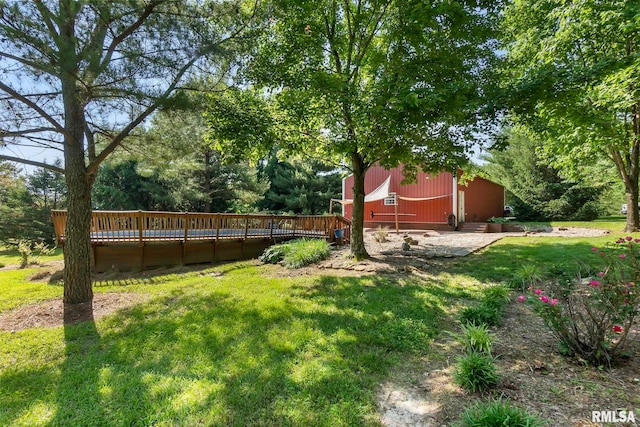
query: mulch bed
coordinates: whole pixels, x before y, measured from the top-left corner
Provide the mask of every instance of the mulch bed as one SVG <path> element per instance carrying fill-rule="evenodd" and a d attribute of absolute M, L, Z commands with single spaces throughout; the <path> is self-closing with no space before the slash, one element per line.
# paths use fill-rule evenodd
<path fill-rule="evenodd" d="M 146 296 L 133 293 L 95 293 L 92 308 L 88 305 L 67 305 L 66 310 L 61 298 L 52 299 L 11 310 L 0 314 L 0 330 L 13 332 L 30 328 L 61 326 L 65 324 L 72 324 L 88 320 L 94 320 L 117 311 L 137 304 L 145 300 Z"/>

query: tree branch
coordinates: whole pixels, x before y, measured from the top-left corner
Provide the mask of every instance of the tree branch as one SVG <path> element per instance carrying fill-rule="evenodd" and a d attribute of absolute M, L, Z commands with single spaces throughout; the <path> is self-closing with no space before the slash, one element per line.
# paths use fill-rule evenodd
<path fill-rule="evenodd" d="M 36 128 L 23 130 L 11 131 L 0 131 L 0 138 L 9 137 L 22 136 L 34 133 L 51 132 L 55 132 L 57 129 L 46 127 L 42 127 L 40 128 Z"/>
<path fill-rule="evenodd" d="M 0 51 L 0 57 L 4 57 L 15 61 L 26 66 L 31 67 L 42 72 L 56 76 L 52 71 L 50 67 L 46 67 L 38 63 L 39 62 L 30 61 L 24 58 L 16 56 L 12 54 L 2 51 Z"/>
<path fill-rule="evenodd" d="M 60 125 L 56 120 L 37 105 L 26 97 L 17 92 L 9 86 L 0 81 L 0 89 L 4 91 L 10 95 L 15 99 L 21 102 L 29 107 L 40 115 L 44 119 L 53 125 L 56 131 L 66 136 L 68 136 L 63 126 Z"/>
<path fill-rule="evenodd" d="M 125 29 L 118 35 L 114 37 L 105 54 L 104 58 L 97 69 L 93 70 L 95 75 L 100 74 L 108 65 L 111 61 L 112 56 L 116 49 L 125 39 L 139 28 L 140 28 L 145 21 L 151 14 L 158 5 L 166 1 L 167 0 L 157 0 L 148 4 L 135 22 Z"/>
<path fill-rule="evenodd" d="M 172 83 L 164 92 L 161 96 L 146 109 L 117 135 L 113 139 L 95 158 L 88 166 L 86 172 L 90 174 L 96 172 L 99 165 L 116 149 L 135 127 L 136 127 L 158 108 L 161 101 L 166 100 L 176 87 L 183 76 L 197 60 L 208 52 L 201 52 L 184 65 L 174 78 Z M 216 46 L 212 46 L 209 50 L 214 50 Z"/>
<path fill-rule="evenodd" d="M 60 35 L 59 34 L 51 19 L 53 15 L 49 9 L 43 4 L 41 0 L 35 0 L 36 6 L 50 34 L 56 38 Z"/>
<path fill-rule="evenodd" d="M 47 164 L 48 163 L 41 162 L 10 156 L 0 154 L 0 160 L 3 160 L 15 162 L 47 169 L 57 173 L 64 174 L 65 170 L 62 168 Z"/>

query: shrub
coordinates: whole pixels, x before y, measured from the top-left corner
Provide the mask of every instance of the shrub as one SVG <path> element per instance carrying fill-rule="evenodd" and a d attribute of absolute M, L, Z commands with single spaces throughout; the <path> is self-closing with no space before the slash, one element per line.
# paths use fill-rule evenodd
<path fill-rule="evenodd" d="M 331 249 L 330 245 L 325 240 L 319 239 L 299 239 L 289 242 L 290 248 L 283 258 L 283 265 L 289 268 L 299 268 L 312 263 L 325 259 L 330 255 Z"/>
<path fill-rule="evenodd" d="M 325 259 L 329 256 L 331 249 L 329 245 L 325 240 L 317 239 L 297 239 L 286 243 L 272 246 L 266 249 L 260 257 L 261 261 L 267 263 L 277 263 L 282 261 L 283 265 L 289 268 L 299 268 L 312 263 Z"/>
<path fill-rule="evenodd" d="M 483 299 L 484 303 L 488 305 L 492 305 L 498 307 L 499 309 L 503 309 L 509 299 L 509 289 L 504 286 L 500 285 L 496 285 L 485 288 L 483 292 Z"/>
<path fill-rule="evenodd" d="M 493 359 L 490 355 L 476 352 L 471 352 L 459 358 L 454 373 L 454 381 L 468 391 L 477 392 L 481 392 L 493 387 L 497 384 L 499 377 L 497 373 Z"/>
<path fill-rule="evenodd" d="M 492 344 L 494 337 L 489 330 L 486 324 L 481 324 L 477 325 L 473 323 L 468 323 L 462 325 L 462 333 L 456 336 L 457 338 L 463 346 L 464 350 L 468 353 L 474 352 L 489 355 L 491 354 Z"/>
<path fill-rule="evenodd" d="M 460 316 L 461 323 L 485 324 L 491 326 L 495 326 L 499 324 L 501 320 L 501 312 L 495 307 L 484 304 L 478 304 L 464 308 Z"/>
<path fill-rule="evenodd" d="M 505 223 L 509 223 L 511 221 L 507 218 L 501 217 L 491 217 L 487 219 L 487 223 L 501 223 L 501 224 Z"/>
<path fill-rule="evenodd" d="M 489 402 L 481 402 L 465 410 L 461 422 L 457 425 L 460 427 L 540 427 L 545 424 L 538 418 L 529 414 L 524 410 L 507 402 L 498 400 Z"/>
<path fill-rule="evenodd" d="M 592 248 L 594 255 L 600 258 L 603 264 L 601 270 L 594 276 L 583 279 L 579 276 L 571 280 L 558 280 L 548 284 L 545 289 L 541 287 L 532 289 L 528 296 L 522 295 L 518 298 L 520 302 L 529 301 L 570 356 L 576 356 L 594 365 L 607 365 L 624 354 L 626 349 L 628 333 L 638 314 L 640 306 L 640 295 L 636 285 L 640 279 L 640 239 L 626 237 L 618 240 L 615 244 L 602 249 Z"/>
<path fill-rule="evenodd" d="M 289 252 L 290 248 L 289 244 L 280 244 L 268 247 L 259 258 L 263 263 L 275 264 L 283 260 L 284 256 Z"/>
<path fill-rule="evenodd" d="M 379 243 L 382 243 L 387 241 L 388 233 L 388 227 L 384 226 L 386 227 L 379 226 L 375 232 L 373 234 L 374 240 Z"/>
<path fill-rule="evenodd" d="M 476 305 L 465 308 L 462 312 L 460 318 L 462 323 L 472 323 L 477 325 L 484 324 L 491 326 L 499 325 L 503 316 L 504 308 L 508 300 L 509 290 L 503 286 L 492 286 L 485 289 L 481 303 Z"/>
<path fill-rule="evenodd" d="M 17 249 L 21 257 L 20 268 L 25 268 L 32 264 L 36 264 L 40 256 L 47 255 L 54 253 L 55 249 L 47 246 L 44 242 L 34 243 L 24 240 L 20 240 L 17 245 Z"/>
<path fill-rule="evenodd" d="M 542 283 L 544 279 L 544 275 L 540 266 L 535 264 L 525 264 L 516 270 L 514 276 L 514 280 L 519 283 L 520 287 L 523 292 L 530 287 L 538 287 Z"/>

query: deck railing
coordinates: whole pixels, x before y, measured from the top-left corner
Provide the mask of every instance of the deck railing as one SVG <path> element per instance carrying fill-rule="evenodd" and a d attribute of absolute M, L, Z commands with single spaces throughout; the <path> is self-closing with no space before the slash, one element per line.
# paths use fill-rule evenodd
<path fill-rule="evenodd" d="M 331 241 L 335 240 L 334 229 L 344 229 L 344 242 L 350 241 L 350 230 L 351 222 L 345 218 L 336 215 L 326 216 L 300 216 L 249 214 L 156 212 L 149 211 L 93 211 L 90 232 L 92 243 L 174 241 L 208 241 L 226 239 L 270 239 L 300 237 L 311 237 L 324 238 Z M 66 226 L 67 212 L 62 210 L 51 211 L 58 244 L 64 244 L 66 237 Z"/>

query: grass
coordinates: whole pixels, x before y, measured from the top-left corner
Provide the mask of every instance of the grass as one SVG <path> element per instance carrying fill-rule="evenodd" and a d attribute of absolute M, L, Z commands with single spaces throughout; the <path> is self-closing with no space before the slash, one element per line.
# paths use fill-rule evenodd
<path fill-rule="evenodd" d="M 569 227 L 593 228 L 598 229 L 604 229 L 609 230 L 614 233 L 622 233 L 626 224 L 626 217 L 621 215 L 615 215 L 599 218 L 592 221 L 558 221 L 536 222 L 531 221 L 527 222 L 513 221 L 514 224 L 528 225 L 533 227 L 538 226 Z"/>
<path fill-rule="evenodd" d="M 541 427 L 545 424 L 536 417 L 529 414 L 524 410 L 516 406 L 510 404 L 508 401 L 494 400 L 495 401 L 481 402 L 467 409 L 464 414 L 462 420 L 457 426 L 460 427 Z"/>
<path fill-rule="evenodd" d="M 600 247 L 611 243 L 624 234 L 612 234 L 602 237 L 576 238 L 554 237 L 507 237 L 476 253 L 458 260 L 448 266 L 449 272 L 460 277 L 460 275 L 483 282 L 504 283 L 521 283 L 518 273 L 518 266 L 533 264 L 542 266 L 542 274 L 551 271 L 557 272 L 563 269 L 568 274 L 575 270 L 578 265 L 594 265 L 599 261 L 591 250 L 594 246 Z"/>
<path fill-rule="evenodd" d="M 570 269 L 575 261 L 594 262 L 591 248 L 616 240 L 613 235 L 600 238 L 506 238 L 473 255 L 451 262 L 425 279 L 410 275 L 350 277 L 317 276 L 273 277 L 280 267 L 250 263 L 232 263 L 195 273 L 168 274 L 135 279 L 101 281 L 95 284 L 96 292 L 138 292 L 151 296 L 146 302 L 89 323 L 65 327 L 26 330 L 12 333 L 0 331 L 0 425 L 83 425 L 338 425 L 379 425 L 375 395 L 378 385 L 387 379 L 396 366 L 429 354 L 432 341 L 469 301 L 494 292 L 485 288 L 512 280 L 515 267 L 526 263 Z M 21 305 L 62 296 L 62 286 L 27 281 L 35 269 L 0 271 L 0 313 Z M 0 263 L 19 264 L 19 255 L 0 249 Z"/>
<path fill-rule="evenodd" d="M 29 277 L 37 271 L 34 267 L 27 269 L 17 269 L 0 272 L 0 312 L 24 305 L 52 298 L 61 297 L 63 291 L 62 286 L 54 286 L 43 283 L 33 282 L 29 281 Z"/>
<path fill-rule="evenodd" d="M 216 270 L 223 274 L 217 278 L 207 274 L 170 275 L 149 281 L 128 282 L 124 288 L 119 282 L 100 283 L 99 291 L 123 290 L 153 294 L 152 300 L 103 319 L 74 326 L 0 333 L 0 425 L 378 425 L 375 397 L 376 387 L 398 361 L 425 353 L 454 300 L 466 295 L 464 288 L 435 283 L 379 277 L 348 278 L 336 277 L 273 278 L 268 275 L 273 267 L 234 262 Z M 1 282 L 0 293 L 12 286 L 29 292 L 60 292 L 60 287 L 42 283 L 29 285 L 19 276 L 14 283 Z"/>

